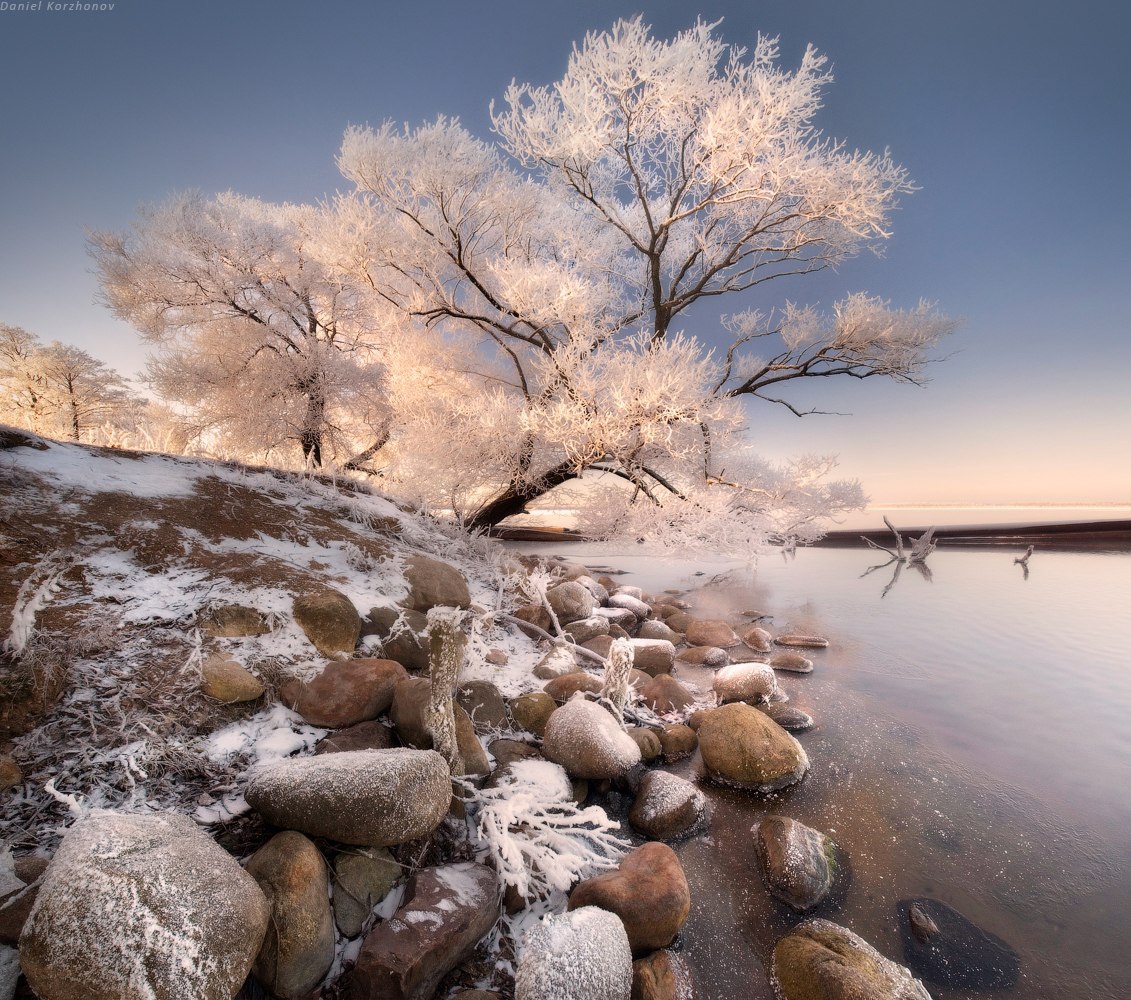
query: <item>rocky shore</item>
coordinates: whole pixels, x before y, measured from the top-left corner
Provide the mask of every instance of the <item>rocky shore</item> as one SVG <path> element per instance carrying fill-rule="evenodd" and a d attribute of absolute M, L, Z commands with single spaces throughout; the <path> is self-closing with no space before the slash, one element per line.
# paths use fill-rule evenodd
<path fill-rule="evenodd" d="M 518 560 L 443 532 L 366 493 L 329 484 L 148 456 L 126 456 L 12 436 L 0 441 L 0 480 L 19 508 L 7 511 L 0 592 L 6 633 L 1 724 L 0 998 L 398 998 L 657 1000 L 707 996 L 679 954 L 680 935 L 694 900 L 674 845 L 711 833 L 711 786 L 760 797 L 802 781 L 811 764 L 802 741 L 814 719 L 791 707 L 779 679 L 811 671 L 826 638 L 774 632 L 767 621 L 700 618 L 684 593 L 649 594 L 578 564 Z M 927 998 L 924 985 L 844 926 L 815 918 L 843 868 L 841 850 L 827 834 L 784 816 L 767 816 L 752 828 L 766 893 L 797 915 L 796 927 L 773 945 L 773 984 L 784 998 Z M 967 926 L 920 901 L 904 914 L 913 941 L 940 968 L 938 951 Z M 702 761 L 703 785 L 671 772 L 693 753 Z"/>

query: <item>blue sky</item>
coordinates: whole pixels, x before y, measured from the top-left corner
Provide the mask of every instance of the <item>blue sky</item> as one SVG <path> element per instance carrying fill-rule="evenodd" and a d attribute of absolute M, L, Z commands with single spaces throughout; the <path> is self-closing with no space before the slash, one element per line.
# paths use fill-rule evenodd
<path fill-rule="evenodd" d="M 860 288 L 910 307 L 924 296 L 965 321 L 926 389 L 863 383 L 816 385 L 810 402 L 852 416 L 796 418 L 767 405 L 750 409 L 751 432 L 762 451 L 776 458 L 803 452 L 840 454 L 842 474 L 860 478 L 877 501 L 1131 501 L 1131 270 L 1126 55 L 1131 6 L 1120 2 L 1028 0 L 795 0 L 791 2 L 579 2 L 551 5 L 522 2 L 291 2 L 287 0 L 119 0 L 105 13 L 0 10 L 0 321 L 79 345 L 129 375 L 141 369 L 145 354 L 135 334 L 94 302 L 98 290 L 83 248 L 85 229 L 126 229 L 140 206 L 187 188 L 237 191 L 273 200 L 308 201 L 345 186 L 333 163 L 345 125 L 459 116 L 474 133 L 489 135 L 487 108 L 513 78 L 544 84 L 560 77 L 573 41 L 640 11 L 662 36 L 703 18 L 724 18 L 720 33 L 731 43 L 752 44 L 758 32 L 780 35 L 784 63 L 793 66 L 808 41 L 830 56 L 835 74 L 821 119 L 825 131 L 864 149 L 889 148 L 922 188 L 897 211 L 884 258 L 859 257 L 832 274 L 792 284 L 770 283 L 753 305 L 768 308 L 786 299 L 827 303 Z M 706 306 L 687 316 L 688 330 L 710 337 L 718 314 Z"/>

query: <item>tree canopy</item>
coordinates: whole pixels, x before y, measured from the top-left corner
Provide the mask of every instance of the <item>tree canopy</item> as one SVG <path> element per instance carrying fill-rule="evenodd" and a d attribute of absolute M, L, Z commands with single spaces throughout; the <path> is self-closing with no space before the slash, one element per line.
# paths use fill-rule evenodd
<path fill-rule="evenodd" d="M 108 300 L 160 348 L 152 372 L 164 392 L 250 441 L 294 441 L 317 463 L 326 436 L 350 439 L 333 454 L 380 476 L 386 489 L 480 528 L 495 524 L 551 491 L 585 480 L 569 499 L 593 534 L 651 535 L 672 543 L 731 546 L 813 533 L 817 520 L 861 504 L 859 486 L 827 480 L 832 462 L 808 458 L 778 469 L 754 457 L 748 400 L 770 400 L 802 413 L 787 391 L 795 380 L 832 377 L 920 382 L 929 350 L 954 324 L 925 303 L 901 310 L 863 292 L 849 295 L 826 312 L 792 304 L 759 310 L 765 284 L 827 269 L 888 238 L 890 213 L 912 182 L 889 155 L 854 151 L 813 125 L 829 75 L 824 57 L 809 47 L 796 70 L 781 68 L 776 40 L 760 37 L 751 52 L 725 45 L 713 25 L 700 22 L 670 40 L 655 39 L 639 16 L 588 36 L 572 53 L 563 79 L 548 87 L 513 83 L 492 113 L 495 138 L 483 141 L 447 117 L 416 128 L 385 125 L 346 130 L 338 165 L 355 189 L 322 206 L 273 206 L 234 195 L 179 198 L 144 217 L 131 237 L 99 236 L 94 244 Z M 727 346 L 715 352 L 680 328 L 689 309 L 726 296 L 739 311 L 719 316 Z"/>

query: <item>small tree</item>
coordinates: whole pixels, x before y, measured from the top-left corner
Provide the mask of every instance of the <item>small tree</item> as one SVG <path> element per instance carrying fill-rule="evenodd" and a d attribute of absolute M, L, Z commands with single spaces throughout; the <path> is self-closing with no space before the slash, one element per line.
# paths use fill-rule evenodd
<path fill-rule="evenodd" d="M 818 272 L 884 240 L 896 198 L 912 189 L 906 171 L 885 154 L 857 153 L 823 136 L 812 124 L 828 74 L 824 57 L 809 48 L 793 73 L 779 68 L 776 41 L 760 38 L 752 53 L 726 47 L 703 22 L 668 42 L 654 39 L 639 17 L 589 37 L 572 53 L 565 76 L 551 88 L 512 84 L 502 110 L 492 110 L 498 146 L 479 141 L 446 118 L 416 130 L 354 128 L 346 132 L 339 163 L 360 194 L 339 206 L 354 215 L 362 274 L 422 344 L 413 372 L 452 389 L 444 398 L 402 390 L 399 454 L 418 457 L 399 467 L 400 482 L 434 504 L 452 504 L 473 527 L 489 526 L 524 510 L 526 503 L 587 473 L 619 479 L 628 489 L 587 489 L 573 499 L 590 510 L 589 530 L 654 534 L 711 545 L 810 531 L 815 518 L 859 505 L 863 496 L 853 484 L 826 482 L 827 461 L 811 460 L 779 470 L 759 462 L 746 450 L 744 399 L 769 399 L 801 413 L 782 393 L 793 380 L 835 376 L 921 381 L 926 351 L 954 325 L 924 304 L 904 312 L 863 294 L 849 296 L 826 315 L 790 304 L 775 314 L 747 311 L 722 319 L 731 343 L 716 356 L 674 326 L 697 303 L 754 290 L 768 281 Z M 431 441 L 459 442 L 439 454 L 414 432 L 422 425 Z"/>
<path fill-rule="evenodd" d="M 33 431 L 44 432 L 51 407 L 47 398 L 43 376 L 36 359 L 41 346 L 37 337 L 20 327 L 0 323 L 0 409 L 4 421 Z"/>
<path fill-rule="evenodd" d="M 184 407 L 199 436 L 217 435 L 226 447 L 243 453 L 272 452 L 296 445 L 305 461 L 317 467 L 330 459 L 346 464 L 357 459 L 356 448 L 376 450 L 385 431 L 381 370 L 375 365 L 370 338 L 372 315 L 343 271 L 329 263 L 336 222 L 332 208 L 276 205 L 229 193 L 208 200 L 198 194 L 184 194 L 143 213 L 131 234 L 95 233 L 90 242 L 107 302 L 116 314 L 134 324 L 155 348 L 148 374 L 159 395 Z"/>

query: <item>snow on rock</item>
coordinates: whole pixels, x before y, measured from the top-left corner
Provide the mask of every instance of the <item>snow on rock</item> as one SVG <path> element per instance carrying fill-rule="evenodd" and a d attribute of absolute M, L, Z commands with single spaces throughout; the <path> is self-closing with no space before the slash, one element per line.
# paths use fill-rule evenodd
<path fill-rule="evenodd" d="M 715 692 L 720 702 L 741 701 L 755 701 L 767 698 L 773 693 L 776 687 L 776 679 L 773 669 L 767 664 L 755 662 L 728 665 L 719 669 L 715 675 L 713 684 Z"/>
<path fill-rule="evenodd" d="M 21 962 L 30 986 L 42 1000 L 70 1000 L 77 996 L 97 999 L 170 1000 L 192 997 L 201 1000 L 230 1000 L 246 977 L 266 932 L 270 908 L 256 882 L 188 818 L 174 814 L 130 815 L 96 811 L 76 823 L 67 834 L 47 870 L 35 905 L 21 936 Z"/>
<path fill-rule="evenodd" d="M 430 834 L 446 815 L 451 801 L 451 782 L 448 764 L 433 750 L 394 749 L 352 751 L 281 761 L 254 776 L 246 792 L 247 802 L 276 826 L 355 845 L 376 847 L 397 845 Z"/>
<path fill-rule="evenodd" d="M 660 770 L 648 772 L 642 780 L 628 819 L 634 828 L 651 839 L 664 840 L 677 838 L 699 827 L 705 817 L 707 806 L 704 794 L 690 782 L 675 775 Z"/>
<path fill-rule="evenodd" d="M 640 751 L 634 740 L 627 735 L 610 713 L 596 704 L 576 696 L 553 713 L 546 725 L 543 747 L 544 757 L 561 765 L 574 777 L 596 779 L 614 779 L 624 775 L 641 760 Z"/>
<path fill-rule="evenodd" d="M 528 931 L 522 942 L 517 971 L 515 1000 L 630 1000 L 632 978 L 632 957 L 624 925 L 615 914 L 596 907 L 583 907 L 564 914 L 547 916 Z"/>
<path fill-rule="evenodd" d="M 11 1000 L 15 995 L 18 979 L 20 974 L 19 961 L 19 954 L 17 950 L 0 944 L 0 1000 Z"/>

